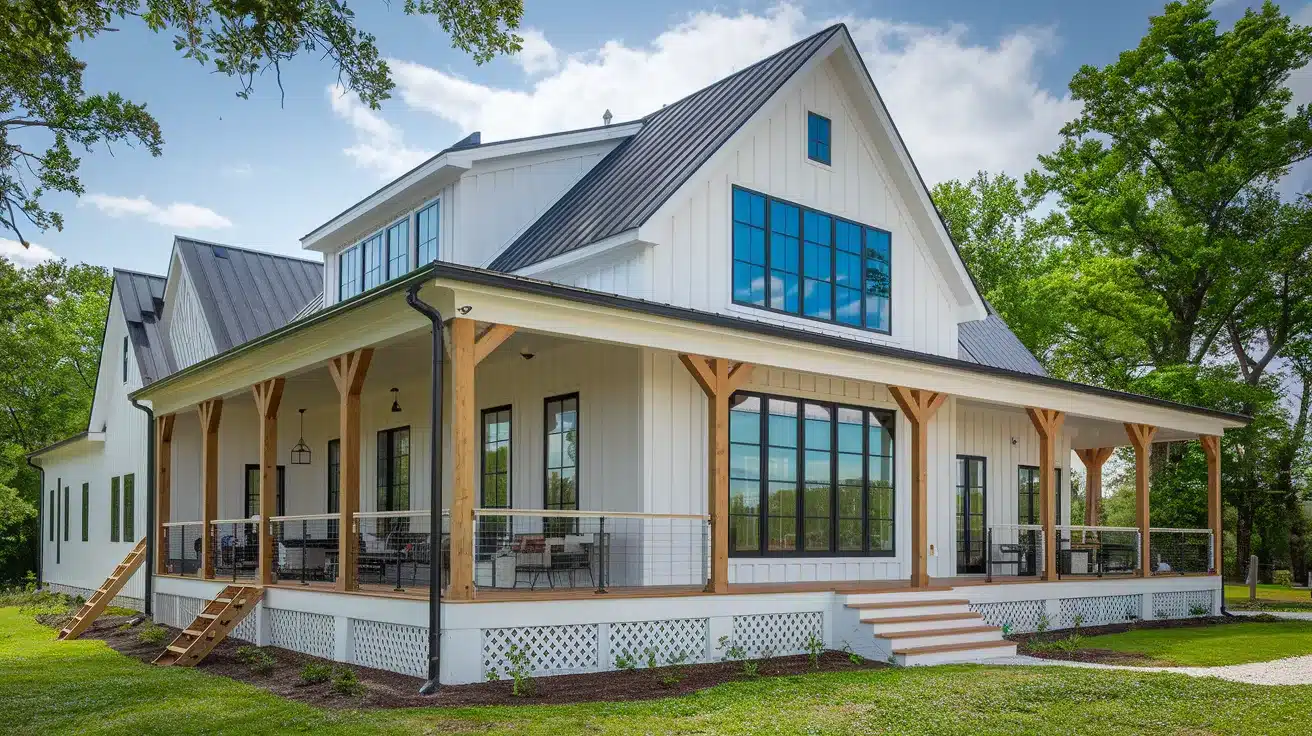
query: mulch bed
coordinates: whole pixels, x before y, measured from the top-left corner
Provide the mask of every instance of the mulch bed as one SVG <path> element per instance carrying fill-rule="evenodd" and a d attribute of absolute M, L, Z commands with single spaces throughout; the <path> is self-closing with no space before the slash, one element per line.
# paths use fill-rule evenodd
<path fill-rule="evenodd" d="M 1068 629 L 1041 633 L 1015 634 L 1006 637 L 1018 644 L 1018 654 L 1053 660 L 1085 662 L 1139 666 L 1152 666 L 1165 664 L 1149 656 L 1135 652 L 1126 652 L 1090 647 L 1082 647 L 1069 651 L 1052 648 L 1035 649 L 1033 645 L 1055 642 L 1068 638 L 1075 630 Z M 1281 619 L 1266 616 L 1227 617 L 1226 616 L 1181 619 L 1156 620 L 1088 627 L 1081 627 L 1077 632 L 1082 636 L 1089 637 L 1137 630 L 1185 628 L 1256 622 L 1273 622 Z"/>
<path fill-rule="evenodd" d="M 259 675 L 237 659 L 237 649 L 247 644 L 225 638 L 197 669 L 247 683 L 282 697 L 320 707 L 362 709 L 415 707 L 495 705 L 534 705 L 647 700 L 687 694 L 728 682 L 746 679 L 742 662 L 722 662 L 636 670 L 535 678 L 532 695 L 514 696 L 510 680 L 444 687 L 433 697 L 417 694 L 425 680 L 387 671 L 338 663 L 279 648 L 264 647 L 276 660 L 271 671 Z M 104 617 L 96 621 L 81 638 L 101 640 L 122 654 L 149 664 L 178 633 L 172 628 L 165 644 L 145 644 L 136 639 L 139 627 L 123 628 L 133 617 Z M 846 653 L 829 651 L 821 655 L 815 668 L 806 654 L 758 661 L 758 677 L 773 677 L 811 673 L 881 669 L 888 665 L 866 660 L 854 664 Z M 363 695 L 343 695 L 332 690 L 329 683 L 301 684 L 300 670 L 311 661 L 354 671 L 363 689 Z"/>

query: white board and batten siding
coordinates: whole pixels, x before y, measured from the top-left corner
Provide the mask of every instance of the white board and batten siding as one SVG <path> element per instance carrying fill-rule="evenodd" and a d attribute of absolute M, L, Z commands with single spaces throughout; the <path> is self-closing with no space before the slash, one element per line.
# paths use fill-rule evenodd
<path fill-rule="evenodd" d="M 913 223 L 903 194 L 892 186 L 887 163 L 881 159 L 855 112 L 855 103 L 841 85 L 830 60 L 791 82 L 769 102 L 640 230 L 642 239 L 656 244 L 640 255 L 647 274 L 637 278 L 611 264 L 601 264 L 597 278 L 575 276 L 576 283 L 606 290 L 608 278 L 615 290 L 643 288 L 631 295 L 687 307 L 953 357 L 957 355 L 957 310 L 941 274 L 927 253 L 926 236 Z M 886 335 L 732 304 L 732 189 L 736 185 L 892 233 L 892 335 Z M 806 124 L 808 110 L 826 116 L 832 121 L 832 167 L 818 164 L 807 159 Z"/>
<path fill-rule="evenodd" d="M 168 313 L 167 333 L 177 370 L 181 370 L 215 355 L 217 351 L 199 296 L 184 268 L 179 265 L 173 272 L 177 284 Z"/>

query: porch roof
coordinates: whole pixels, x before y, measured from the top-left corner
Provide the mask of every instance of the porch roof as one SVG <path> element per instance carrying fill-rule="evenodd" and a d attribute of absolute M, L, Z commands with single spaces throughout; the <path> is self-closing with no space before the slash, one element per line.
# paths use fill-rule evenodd
<path fill-rule="evenodd" d="M 995 398 L 972 388 L 982 376 L 1000 381 L 1013 391 L 1042 389 L 1027 401 L 997 399 L 1000 403 L 1031 404 L 1078 413 L 1065 399 L 1079 396 L 1125 402 L 1178 414 L 1182 420 L 1191 417 L 1210 420 L 1208 433 L 1245 425 L 1252 420 L 1247 416 L 990 365 L 723 314 L 709 312 L 449 263 L 433 262 L 399 280 L 334 305 L 159 380 L 130 394 L 133 399 L 151 400 L 211 374 L 241 358 L 318 326 L 343 320 L 366 309 L 378 311 L 372 326 L 353 326 L 350 335 L 342 334 L 340 343 L 298 353 L 306 367 L 333 355 L 426 327 L 426 320 L 403 304 L 403 292 L 419 284 L 450 290 L 440 300 L 445 316 L 456 316 L 454 305 L 468 306 L 471 318 L 514 325 L 525 329 L 653 348 L 703 353 L 734 360 L 750 360 L 766 349 L 788 351 L 778 340 L 824 349 L 837 358 L 877 357 L 906 368 L 938 368 L 936 372 L 902 373 L 907 385 L 988 401 Z M 659 339 L 642 342 L 626 337 L 633 322 L 618 329 L 587 330 L 576 322 L 585 317 L 604 320 L 607 316 L 638 317 L 651 327 L 665 327 Z M 895 382 L 888 377 L 847 375 L 822 368 L 758 359 L 759 364 L 879 383 Z M 727 340 L 733 335 L 755 339 L 751 354 L 723 354 L 731 347 Z M 694 328 L 699 339 L 681 341 L 669 328 Z M 285 359 L 282 365 L 268 363 L 269 378 L 287 368 Z M 1102 414 L 1102 418 L 1131 422 L 1135 418 Z M 563 319 L 570 308 L 577 312 L 580 305 L 588 310 Z M 518 297 L 515 304 L 506 303 L 505 296 Z M 391 310 L 377 310 L 381 304 L 391 304 Z M 539 307 L 556 306 L 555 312 Z"/>

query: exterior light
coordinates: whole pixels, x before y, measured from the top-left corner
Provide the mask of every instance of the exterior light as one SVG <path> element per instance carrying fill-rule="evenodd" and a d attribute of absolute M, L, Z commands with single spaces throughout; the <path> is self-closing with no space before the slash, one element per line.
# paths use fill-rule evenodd
<path fill-rule="evenodd" d="M 395 388 L 389 389 L 393 395 L 393 402 L 391 408 L 391 412 L 396 413 L 402 412 L 397 399 L 399 389 Z"/>
<path fill-rule="evenodd" d="M 296 445 L 292 448 L 290 462 L 294 465 L 309 465 L 311 462 L 311 451 L 304 441 L 303 434 L 305 409 L 303 408 L 298 410 L 300 415 L 300 437 Z"/>

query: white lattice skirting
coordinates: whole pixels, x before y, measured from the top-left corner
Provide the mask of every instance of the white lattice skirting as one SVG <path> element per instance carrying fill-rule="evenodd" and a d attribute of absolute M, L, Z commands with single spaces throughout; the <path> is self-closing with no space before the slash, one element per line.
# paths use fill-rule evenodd
<path fill-rule="evenodd" d="M 1076 626 L 1076 620 L 1078 616 L 1080 626 L 1098 626 L 1128 622 L 1139 618 L 1142 612 L 1143 598 L 1141 594 L 1131 594 L 1060 599 L 1059 605 L 1059 615 L 1056 628 L 1071 628 Z"/>
<path fill-rule="evenodd" d="M 806 652 L 812 637 L 823 638 L 823 611 L 797 613 L 773 613 L 733 616 L 733 645 L 742 649 L 748 657 L 766 657 L 792 655 Z"/>
<path fill-rule="evenodd" d="M 1005 629 L 1010 633 L 1029 633 L 1037 631 L 1043 621 L 1047 618 L 1045 600 L 1024 600 L 970 604 L 970 609 L 980 614 L 987 624 Z M 1047 627 L 1051 626 L 1052 622 L 1047 620 Z"/>
<path fill-rule="evenodd" d="M 354 662 L 360 665 L 421 677 L 427 673 L 429 655 L 428 628 L 364 620 L 353 620 L 352 627 Z"/>
<path fill-rule="evenodd" d="M 653 661 L 660 665 L 675 663 L 700 661 L 706 655 L 709 632 L 709 618 L 689 618 L 653 621 L 616 623 L 609 626 L 610 663 L 611 667 L 618 667 L 620 658 L 624 658 L 643 668 Z"/>
<path fill-rule="evenodd" d="M 265 608 L 264 612 L 269 624 L 269 645 L 327 659 L 332 659 L 335 654 L 335 618 L 329 615 L 271 608 Z M 253 620 L 248 617 L 243 623 Z"/>
<path fill-rule="evenodd" d="M 499 628 L 483 630 L 483 673 L 495 673 L 504 678 L 509 670 L 515 666 L 511 659 L 513 653 L 527 658 L 526 667 L 535 675 L 553 675 L 596 671 L 600 664 L 598 633 L 600 626 L 596 624 L 575 624 L 570 625 Z"/>
<path fill-rule="evenodd" d="M 1184 618 L 1193 616 L 1210 615 L 1214 610 L 1215 602 L 1214 591 L 1210 590 L 1196 591 L 1154 592 L 1152 600 L 1154 617 L 1159 619 L 1170 618 Z"/>
<path fill-rule="evenodd" d="M 75 596 L 79 596 L 86 601 L 94 592 L 92 589 L 58 583 L 45 583 L 43 587 L 52 592 Z M 145 607 L 143 599 L 124 595 L 118 595 L 112 600 L 111 605 L 143 612 Z"/>

